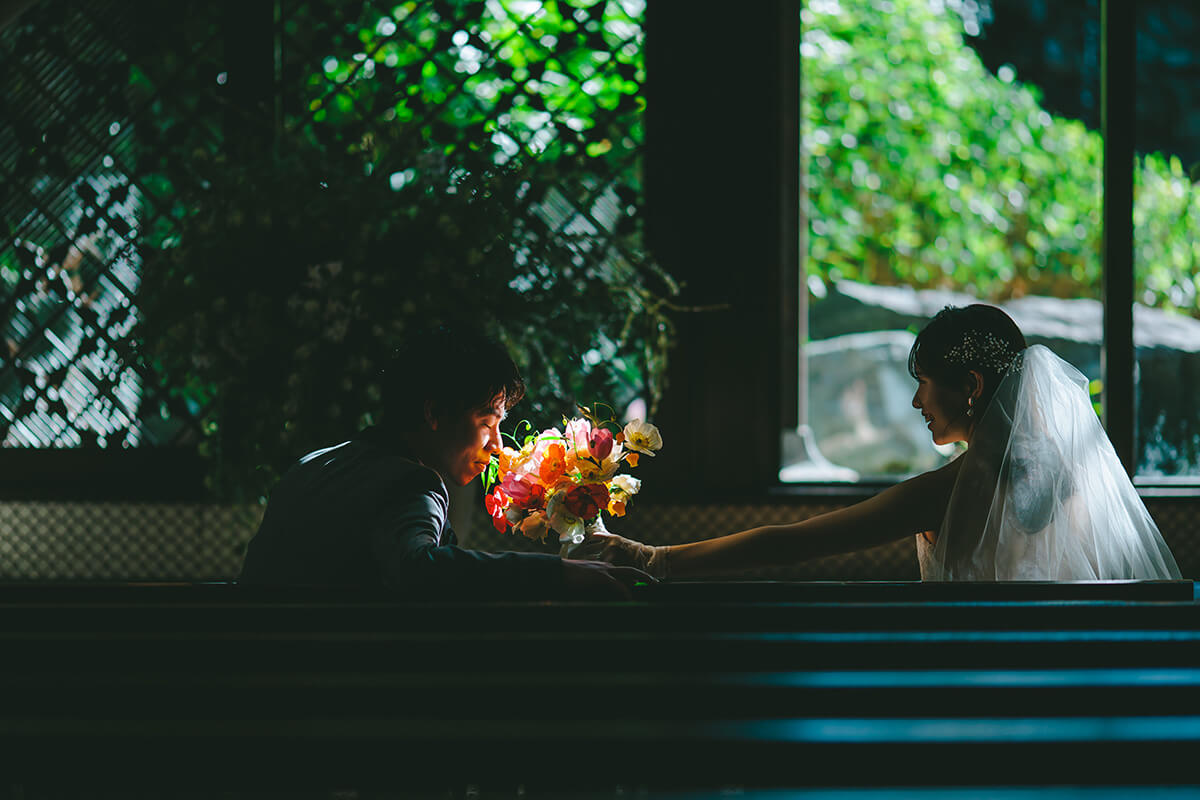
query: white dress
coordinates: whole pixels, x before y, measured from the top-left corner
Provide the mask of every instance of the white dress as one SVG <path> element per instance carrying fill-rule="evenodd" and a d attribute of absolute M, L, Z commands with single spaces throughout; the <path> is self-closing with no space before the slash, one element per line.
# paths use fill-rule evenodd
<path fill-rule="evenodd" d="M 916 552 L 922 581 L 939 580 L 939 568 L 934 558 L 934 545 L 922 534 L 916 534 L 915 540 L 916 544 Z"/>
<path fill-rule="evenodd" d="M 922 580 L 1012 581 L 1161 580 L 1181 578 L 1177 564 L 1120 463 L 1092 407 L 1084 375 L 1043 346 L 1034 345 L 1017 357 L 975 430 L 935 543 L 916 537 Z"/>

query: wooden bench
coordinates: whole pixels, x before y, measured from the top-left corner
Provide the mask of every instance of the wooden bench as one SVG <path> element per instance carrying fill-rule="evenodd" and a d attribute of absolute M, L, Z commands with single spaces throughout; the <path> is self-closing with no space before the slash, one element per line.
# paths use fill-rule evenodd
<path fill-rule="evenodd" d="M 837 786 L 1178 784 L 1196 781 L 1190 755 L 1200 743 L 1200 618 L 1191 583 L 1055 585 L 793 584 L 676 584 L 645 587 L 633 603 L 432 603 L 403 600 L 383 592 L 255 588 L 222 585 L 0 586 L 0 677 L 8 693 L 0 712 L 0 744 L 8 781 L 30 796 L 74 789 L 153 792 L 162 798 L 194 792 L 338 789 L 440 791 L 468 786 L 562 797 L 581 790 L 612 794 L 617 786 L 665 790 Z"/>

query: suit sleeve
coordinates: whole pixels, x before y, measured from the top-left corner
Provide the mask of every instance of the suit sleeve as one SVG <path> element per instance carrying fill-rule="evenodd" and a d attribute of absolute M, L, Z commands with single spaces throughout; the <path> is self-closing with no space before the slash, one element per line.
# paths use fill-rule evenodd
<path fill-rule="evenodd" d="M 395 494 L 396 499 L 379 514 L 370 533 L 370 544 L 375 561 L 380 565 L 383 583 L 429 598 L 551 599 L 563 596 L 562 563 L 557 556 L 546 554 L 510 553 L 487 553 L 439 543 L 439 535 L 445 526 L 449 501 L 435 476 Z"/>

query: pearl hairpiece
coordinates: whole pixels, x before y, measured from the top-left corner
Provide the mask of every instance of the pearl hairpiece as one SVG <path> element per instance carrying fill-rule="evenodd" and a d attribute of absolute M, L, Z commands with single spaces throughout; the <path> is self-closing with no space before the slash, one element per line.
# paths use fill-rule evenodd
<path fill-rule="evenodd" d="M 960 342 L 946 352 L 945 360 L 952 364 L 985 366 L 1003 375 L 1012 365 L 1017 354 L 1009 345 L 993 333 L 981 333 L 977 331 L 968 331 Z"/>

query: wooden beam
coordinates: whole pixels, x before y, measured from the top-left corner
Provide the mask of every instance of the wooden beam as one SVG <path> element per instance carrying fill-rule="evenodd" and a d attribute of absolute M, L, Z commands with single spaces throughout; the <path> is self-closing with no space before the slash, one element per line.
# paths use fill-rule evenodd
<path fill-rule="evenodd" d="M 1136 62 L 1135 16 L 1133 0 L 1103 0 L 1101 11 L 1102 45 L 1101 55 L 1102 89 L 1101 121 L 1104 140 L 1103 193 L 1103 265 L 1104 345 L 1102 349 L 1104 424 L 1118 456 L 1131 476 L 1135 472 L 1137 460 L 1135 442 L 1136 408 L 1135 384 L 1136 354 L 1133 338 L 1133 190 Z"/>

